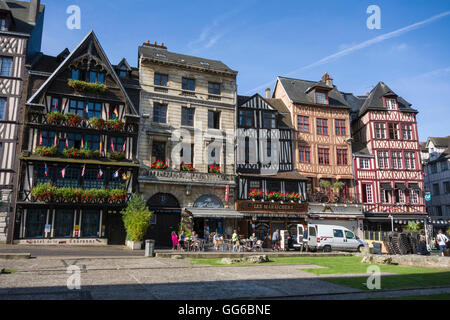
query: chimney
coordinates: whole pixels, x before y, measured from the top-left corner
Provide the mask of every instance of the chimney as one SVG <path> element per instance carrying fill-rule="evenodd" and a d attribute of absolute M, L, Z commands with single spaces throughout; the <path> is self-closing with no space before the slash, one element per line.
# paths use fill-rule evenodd
<path fill-rule="evenodd" d="M 159 45 L 155 40 L 154 43 L 150 43 L 150 42 L 148 39 L 147 42 L 144 42 L 143 45 L 149 47 L 153 47 L 158 49 L 167 50 L 167 46 L 164 45 L 164 43 L 162 43 Z"/>
<path fill-rule="evenodd" d="M 266 98 L 269 99 L 271 98 L 271 90 L 272 89 L 268 88 L 265 90 L 266 94 Z"/>
<path fill-rule="evenodd" d="M 28 18 L 28 22 L 32 24 L 36 24 L 37 19 L 39 15 L 40 7 L 40 0 L 30 0 L 29 7 Z"/>
<path fill-rule="evenodd" d="M 330 75 L 326 72 L 325 72 L 323 76 L 321 81 L 325 83 L 327 86 L 332 87 L 333 87 L 333 80 Z"/>

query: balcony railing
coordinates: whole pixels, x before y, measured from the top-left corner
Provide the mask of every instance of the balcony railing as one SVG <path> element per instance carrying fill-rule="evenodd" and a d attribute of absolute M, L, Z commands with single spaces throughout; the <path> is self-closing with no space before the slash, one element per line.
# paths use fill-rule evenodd
<path fill-rule="evenodd" d="M 364 203 L 363 208 L 365 212 L 378 213 L 425 213 L 426 211 L 425 207 L 424 205 L 414 204 L 400 204 L 396 205 L 392 204 L 382 204 L 384 205 L 376 204 L 365 204 Z"/>
<path fill-rule="evenodd" d="M 67 130 L 67 128 L 83 129 L 88 129 L 95 130 L 99 132 L 103 132 L 106 134 L 114 133 L 131 134 L 138 135 L 138 123 L 133 123 L 125 122 L 122 130 L 116 130 L 106 127 L 102 129 L 99 129 L 95 127 L 90 123 L 89 119 L 84 119 L 79 123 L 75 125 L 69 125 L 66 119 L 63 120 L 58 124 L 48 122 L 46 115 L 42 113 L 31 113 L 31 111 L 28 115 L 28 121 L 27 125 L 51 128 L 56 130 L 61 129 Z"/>
<path fill-rule="evenodd" d="M 131 198 L 132 194 L 128 192 L 125 200 L 112 201 L 109 199 L 98 200 L 98 199 L 91 201 L 84 201 L 80 200 L 68 201 L 64 199 L 59 201 L 53 200 L 49 202 L 38 201 L 32 196 L 32 192 L 29 190 L 25 190 L 20 192 L 18 197 L 19 203 L 25 203 L 53 205 L 68 205 L 72 206 L 76 205 L 109 206 L 122 206 L 126 205 Z"/>
<path fill-rule="evenodd" d="M 181 171 L 170 169 L 163 170 L 153 169 L 141 169 L 139 177 L 139 181 L 154 181 L 173 182 L 192 183 L 215 184 L 222 184 L 235 185 L 235 176 L 227 174 L 217 174 L 213 173 L 193 172 Z"/>

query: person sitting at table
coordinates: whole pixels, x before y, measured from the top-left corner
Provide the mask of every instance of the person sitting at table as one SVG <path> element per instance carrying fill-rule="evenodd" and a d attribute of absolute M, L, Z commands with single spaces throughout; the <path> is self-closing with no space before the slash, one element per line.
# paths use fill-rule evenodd
<path fill-rule="evenodd" d="M 250 248 L 253 248 L 254 244 L 256 244 L 256 243 L 258 239 L 259 238 L 257 238 L 255 233 L 253 233 L 250 237 Z"/>
<path fill-rule="evenodd" d="M 179 243 L 179 248 L 182 250 L 180 251 L 184 251 L 184 248 L 186 237 L 183 230 L 180 233 L 178 241 Z"/>
<path fill-rule="evenodd" d="M 220 239 L 220 235 L 216 233 L 215 233 L 213 237 L 213 242 L 215 250 L 218 250 L 218 246 Z"/>

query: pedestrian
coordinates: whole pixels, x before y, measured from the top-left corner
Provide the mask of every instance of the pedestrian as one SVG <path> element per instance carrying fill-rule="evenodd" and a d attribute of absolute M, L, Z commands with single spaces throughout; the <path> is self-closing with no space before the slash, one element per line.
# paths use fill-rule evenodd
<path fill-rule="evenodd" d="M 436 240 L 438 243 L 440 252 L 442 256 L 444 256 L 444 252 L 446 248 L 446 244 L 449 240 L 447 236 L 441 231 L 443 230 L 439 230 L 438 234 L 436 238 Z"/>
<path fill-rule="evenodd" d="M 237 233 L 237 230 L 234 230 L 234 232 L 232 236 L 233 250 L 233 252 L 237 252 L 240 245 L 239 241 L 239 237 Z"/>
<path fill-rule="evenodd" d="M 186 237 L 183 230 L 180 233 L 179 237 L 178 241 L 179 239 L 179 248 L 182 250 L 180 251 L 184 251 L 184 246 Z"/>
<path fill-rule="evenodd" d="M 279 244 L 280 236 L 279 231 L 278 229 L 273 233 L 272 237 L 273 251 L 281 249 L 280 248 Z"/>
<path fill-rule="evenodd" d="M 422 255 L 430 255 L 430 253 L 427 248 L 426 243 L 426 238 L 424 233 L 423 232 L 420 236 L 418 247 L 417 254 Z"/>
<path fill-rule="evenodd" d="M 174 249 L 178 248 L 179 244 L 178 238 L 175 231 L 173 231 L 171 236 L 172 240 L 172 250 L 176 250 Z"/>

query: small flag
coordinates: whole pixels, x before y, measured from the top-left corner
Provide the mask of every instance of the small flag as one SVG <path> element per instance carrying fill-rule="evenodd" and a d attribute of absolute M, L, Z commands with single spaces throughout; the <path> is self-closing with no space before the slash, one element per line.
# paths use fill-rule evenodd
<path fill-rule="evenodd" d="M 81 144 L 81 149 L 84 149 L 84 142 L 82 137 Z"/>
<path fill-rule="evenodd" d="M 58 111 L 58 101 L 56 101 L 54 107 L 54 111 Z"/>
<path fill-rule="evenodd" d="M 116 179 L 119 177 L 119 173 L 120 169 L 118 170 L 114 173 L 113 177 Z"/>
<path fill-rule="evenodd" d="M 102 178 L 103 174 L 103 171 L 100 169 L 99 168 L 98 179 Z"/>
<path fill-rule="evenodd" d="M 67 137 L 66 140 L 65 144 L 67 149 L 69 148 L 69 144 L 68 139 Z"/>
<path fill-rule="evenodd" d="M 126 150 L 126 140 L 123 145 L 122 153 L 123 152 L 127 151 Z"/>
<path fill-rule="evenodd" d="M 46 163 L 45 164 L 45 176 L 48 177 L 48 167 Z"/>
<path fill-rule="evenodd" d="M 111 141 L 111 148 L 112 152 L 115 152 L 114 144 L 112 140 Z"/>
<path fill-rule="evenodd" d="M 81 176 L 84 177 L 85 173 L 86 165 L 84 165 L 82 171 Z"/>
<path fill-rule="evenodd" d="M 62 168 L 61 175 L 64 180 L 66 172 L 66 168 L 64 168 L 63 170 Z"/>
<path fill-rule="evenodd" d="M 103 145 L 101 140 L 100 143 L 100 152 L 103 152 Z"/>
<path fill-rule="evenodd" d="M 58 141 L 57 143 L 57 137 L 55 134 L 54 145 L 55 146 L 57 146 Z"/>
<path fill-rule="evenodd" d="M 108 120 L 110 116 L 109 115 L 109 111 L 108 107 L 106 111 L 107 113 L 107 118 Z"/>
<path fill-rule="evenodd" d="M 85 112 L 86 112 L 87 117 L 89 117 L 89 111 L 88 104 L 86 104 Z"/>
<path fill-rule="evenodd" d="M 39 143 L 41 147 L 43 144 L 43 137 L 41 132 L 40 134 L 40 142 Z"/>
<path fill-rule="evenodd" d="M 114 110 L 114 114 L 115 114 L 117 120 L 119 118 L 119 114 L 118 113 L 117 106 Z"/>

